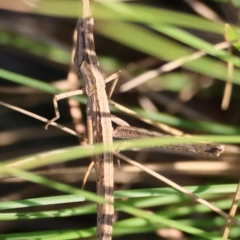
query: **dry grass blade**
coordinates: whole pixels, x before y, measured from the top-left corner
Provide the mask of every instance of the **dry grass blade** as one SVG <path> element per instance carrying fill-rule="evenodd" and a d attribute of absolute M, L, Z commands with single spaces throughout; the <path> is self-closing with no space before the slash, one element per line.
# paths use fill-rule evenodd
<path fill-rule="evenodd" d="M 119 153 L 115 152 L 114 151 L 114 155 L 131 164 L 150 174 L 151 175 L 156 178 L 170 186 L 176 190 L 186 195 L 192 199 L 193 200 L 201 204 L 202 204 L 216 213 L 220 215 L 225 218 L 228 218 L 228 214 L 227 214 L 220 209 L 216 207 L 207 201 L 195 195 L 184 188 L 175 183 L 161 175 L 145 167 L 141 164 Z M 232 222 L 233 222 L 239 226 L 240 226 L 240 220 L 239 222 L 236 218 L 232 218 Z"/>
<path fill-rule="evenodd" d="M 213 21 L 222 22 L 221 18 L 211 9 L 207 6 L 201 2 L 196 0 L 184 0 L 192 9 L 200 15 L 204 17 L 205 18 L 209 19 Z"/>
<path fill-rule="evenodd" d="M 227 79 L 227 83 L 226 81 L 223 97 L 221 107 L 223 110 L 227 110 L 229 105 L 232 91 L 232 81 L 231 83 L 234 67 L 233 63 L 230 60 L 227 65 L 228 70 Z M 231 53 L 232 53 L 232 49 L 231 45 L 228 49 L 228 52 Z M 225 30 L 227 33 L 227 25 L 225 25 Z M 226 40 L 230 42 L 227 36 L 225 36 Z"/>
<path fill-rule="evenodd" d="M 146 118 L 139 116 L 137 113 L 130 109 L 115 102 L 111 100 L 109 100 L 109 103 L 117 109 L 129 115 L 137 118 L 144 122 L 154 126 L 166 132 L 176 136 L 190 136 L 185 134 L 183 134 L 185 133 L 179 130 L 168 126 L 168 125 L 157 122 L 155 122 Z"/>
<path fill-rule="evenodd" d="M 83 190 L 85 186 L 90 173 L 92 168 L 93 168 L 94 164 L 94 161 L 91 161 L 87 169 L 87 170 L 84 175 L 82 183 L 82 188 Z"/>
<path fill-rule="evenodd" d="M 82 113 L 80 109 L 80 106 L 79 101 L 76 100 L 72 98 L 70 99 L 68 99 L 69 108 L 71 117 L 75 127 L 76 132 L 79 133 L 83 133 L 85 130 L 85 128 L 82 122 Z M 73 34 L 73 43 L 71 55 L 71 62 L 67 76 L 67 81 L 69 85 L 69 90 L 72 91 L 77 90 L 79 87 L 79 82 L 73 62 L 73 58 L 75 53 L 77 41 L 77 31 L 76 28 Z"/>
<path fill-rule="evenodd" d="M 192 61 L 202 57 L 207 54 L 206 52 L 202 51 L 198 51 L 193 54 L 189 56 L 182 57 L 171 62 L 169 62 L 154 70 L 149 71 L 142 74 L 132 79 L 126 83 L 121 86 L 120 89 L 121 92 L 125 92 L 134 88 L 146 82 L 147 81 L 160 75 L 163 73 L 168 72 L 177 68 L 190 61 Z M 221 50 L 227 48 L 232 45 L 228 42 L 223 42 L 215 45 L 215 49 Z"/>
<path fill-rule="evenodd" d="M 236 190 L 235 195 L 233 199 L 233 200 L 229 213 L 226 224 L 224 228 L 223 236 L 224 238 L 228 238 L 229 232 L 230 232 L 230 228 L 233 222 L 234 222 L 233 220 L 236 213 L 236 212 L 240 198 L 240 180 L 238 183 L 238 186 Z"/>
<path fill-rule="evenodd" d="M 21 112 L 23 114 L 31 117 L 43 122 L 48 123 L 49 123 L 49 120 L 36 114 L 32 113 L 28 111 L 12 105 L 10 104 L 5 103 L 1 101 L 0 100 L 0 105 L 4 106 L 15 111 Z M 81 134 L 79 134 L 72 130 L 62 125 L 58 124 L 54 122 L 52 122 L 49 124 L 60 129 L 66 132 L 71 134 L 72 135 L 77 136 L 79 138 L 83 138 L 83 135 Z"/>

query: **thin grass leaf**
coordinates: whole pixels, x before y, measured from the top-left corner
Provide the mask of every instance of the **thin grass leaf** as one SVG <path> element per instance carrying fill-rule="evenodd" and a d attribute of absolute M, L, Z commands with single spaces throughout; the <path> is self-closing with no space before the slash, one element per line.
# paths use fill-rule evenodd
<path fill-rule="evenodd" d="M 124 198 L 128 198 L 132 205 L 136 207 L 146 207 L 159 206 L 167 204 L 172 204 L 176 203 L 175 197 L 177 196 L 178 203 L 182 198 L 183 200 L 184 195 L 171 188 L 150 188 L 144 189 L 126 190 L 114 191 L 114 199 Z M 0 210 L 3 210 L 19 208 L 24 208 L 36 206 L 54 205 L 59 204 L 68 203 L 81 202 L 86 200 L 81 194 L 79 195 L 73 194 L 75 195 L 65 195 L 37 198 L 21 200 L 13 201 L 1 202 Z M 184 188 L 200 196 L 202 195 L 211 194 L 213 195 L 223 193 L 234 193 L 236 189 L 237 185 L 235 184 L 218 184 L 220 185 L 198 186 L 189 186 Z M 174 195 L 172 200 L 169 199 Z M 164 197 L 167 197 L 165 202 Z M 151 202 L 148 202 L 150 198 Z M 89 207 L 90 205 L 86 206 Z M 158 200 L 161 199 L 161 201 Z"/>
<path fill-rule="evenodd" d="M 202 39 L 195 36 L 187 32 L 182 30 L 175 27 L 164 25 L 152 25 L 152 28 L 172 38 L 197 49 L 203 51 L 207 52 L 206 53 L 218 58 L 223 61 L 227 62 L 230 61 L 236 66 L 240 67 L 240 62 L 239 58 L 226 52 L 227 51 L 219 50 L 215 49 L 213 45 L 207 42 Z"/>
<path fill-rule="evenodd" d="M 104 144 L 97 144 L 90 147 L 81 146 L 65 148 L 58 150 L 35 154 L 13 159 L 6 160 L 2 166 L 0 172 L 1 175 L 8 174 L 11 170 L 11 168 L 20 168 L 25 170 L 28 169 L 32 169 L 38 167 L 47 166 L 56 163 L 64 162 L 85 157 L 87 157 L 103 153 L 104 149 Z M 236 143 L 240 143 L 240 136 L 197 136 L 189 138 L 177 138 L 173 137 L 163 138 L 142 139 L 132 140 L 127 141 L 128 145 L 124 148 L 125 150 L 135 148 L 142 148 L 157 147 L 172 144 L 170 145 L 179 144 L 197 142 Z M 120 141 L 113 143 L 112 149 L 118 149 Z"/>
<path fill-rule="evenodd" d="M 104 23 L 104 27 L 99 28 L 95 29 L 105 36 L 127 46 L 155 57 L 162 59 L 166 61 L 171 61 L 180 58 L 184 56 L 188 56 L 194 53 L 194 51 L 182 46 L 180 44 L 149 31 L 141 27 L 136 26 L 132 24 L 116 22 L 115 24 L 111 23 Z M 227 70 L 227 66 L 220 61 L 213 59 L 209 57 L 202 57 L 202 58 L 192 61 L 183 64 L 184 67 L 190 70 L 212 77 L 220 79 L 226 82 Z M 240 70 L 236 69 L 233 75 L 233 82 L 240 85 Z M 212 69 L 218 69 L 218 71 L 212 71 Z M 236 61 L 239 65 L 239 60 L 236 59 Z M 144 44 L 147 42 L 149 44 Z"/>

